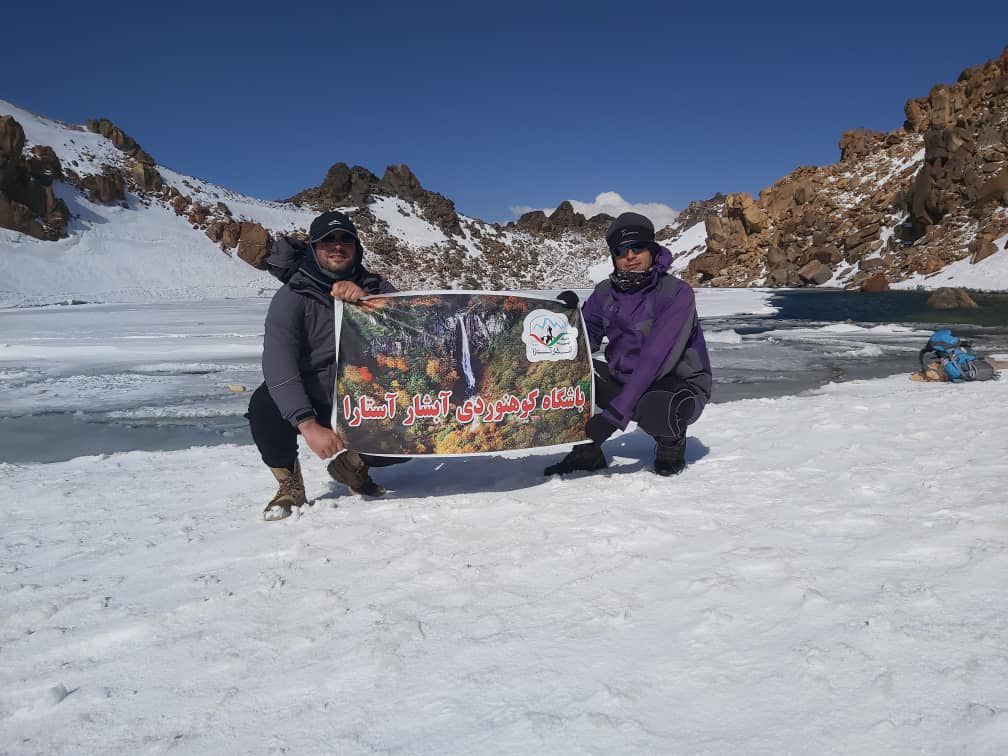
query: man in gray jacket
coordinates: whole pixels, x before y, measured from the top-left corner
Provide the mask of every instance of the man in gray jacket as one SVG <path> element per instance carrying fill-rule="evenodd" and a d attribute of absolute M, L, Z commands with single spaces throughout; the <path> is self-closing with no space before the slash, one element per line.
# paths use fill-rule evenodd
<path fill-rule="evenodd" d="M 252 434 L 264 462 L 269 466 L 279 484 L 279 490 L 264 510 L 264 519 L 271 521 L 287 518 L 294 508 L 307 502 L 299 461 L 297 436 L 300 432 L 310 449 L 322 460 L 334 457 L 326 469 L 334 479 L 347 485 L 353 493 L 377 497 L 385 491 L 371 479 L 368 468 L 408 461 L 401 458 L 377 457 L 346 450 L 330 426 L 336 375 L 337 345 L 334 332 L 334 298 L 353 303 L 370 294 L 392 293 L 397 290 L 382 277 L 367 270 L 362 263 L 363 250 L 355 226 L 345 214 L 333 211 L 321 214 L 311 223 L 307 248 L 298 248 L 296 242 L 282 238 L 276 242 L 267 261 L 271 272 L 286 283 L 272 298 L 266 319 L 262 362 L 265 381 L 252 395 L 247 416 Z"/>

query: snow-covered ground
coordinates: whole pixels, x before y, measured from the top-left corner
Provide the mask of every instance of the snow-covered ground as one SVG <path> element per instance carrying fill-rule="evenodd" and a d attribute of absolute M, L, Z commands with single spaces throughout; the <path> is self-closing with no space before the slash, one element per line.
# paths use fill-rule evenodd
<path fill-rule="evenodd" d="M 1004 753 L 1008 747 L 1008 600 L 1002 586 L 1008 563 L 1008 516 L 1004 508 L 1008 433 L 1003 412 L 1008 384 L 925 385 L 898 378 L 830 386 L 809 396 L 711 405 L 689 434 L 687 473 L 670 481 L 650 473 L 651 444 L 638 432 L 607 443 L 614 464 L 608 474 L 544 480 L 538 472 L 558 455 L 415 461 L 380 474 L 392 493 L 377 502 L 351 498 L 327 480 L 321 462 L 303 457 L 312 506 L 282 524 L 265 525 L 258 515 L 273 486 L 253 447 L 233 446 L 81 458 L 51 465 L 0 465 L 6 512 L 0 555 L 0 736 L 7 753 L 783 753 Z M 955 406 L 955 439 L 933 408 Z"/>

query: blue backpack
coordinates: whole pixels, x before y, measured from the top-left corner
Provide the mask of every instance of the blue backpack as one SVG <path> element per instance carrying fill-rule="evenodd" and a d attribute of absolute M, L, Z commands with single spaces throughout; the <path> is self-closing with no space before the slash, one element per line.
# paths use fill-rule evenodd
<path fill-rule="evenodd" d="M 993 366 L 973 353 L 971 344 L 953 335 L 951 329 L 943 329 L 933 333 L 924 348 L 920 350 L 919 359 L 922 374 L 926 372 L 926 362 L 939 362 L 948 379 L 952 382 L 989 380 L 998 377 Z"/>

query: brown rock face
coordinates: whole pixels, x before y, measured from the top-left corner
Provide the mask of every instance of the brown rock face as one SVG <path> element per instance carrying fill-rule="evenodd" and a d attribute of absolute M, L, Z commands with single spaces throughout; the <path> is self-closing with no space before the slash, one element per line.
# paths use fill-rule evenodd
<path fill-rule="evenodd" d="M 88 191 L 89 199 L 93 202 L 104 204 L 120 203 L 125 201 L 125 186 L 121 175 L 105 165 L 103 173 L 89 176 L 83 179 L 82 185 Z"/>
<path fill-rule="evenodd" d="M 523 213 L 518 219 L 515 224 L 517 228 L 535 233 L 541 234 L 552 230 L 548 217 L 542 209 Z"/>
<path fill-rule="evenodd" d="M 385 173 L 378 185 L 379 189 L 389 194 L 413 201 L 421 200 L 425 192 L 419 180 L 408 166 L 404 164 L 387 166 Z"/>
<path fill-rule="evenodd" d="M 818 260 L 813 260 L 809 262 L 798 271 L 798 276 L 807 283 L 816 285 L 820 285 L 832 278 L 832 271 L 829 267 Z"/>
<path fill-rule="evenodd" d="M 885 274 L 878 272 L 866 278 L 861 284 L 859 289 L 863 292 L 880 292 L 890 290 Z"/>
<path fill-rule="evenodd" d="M 719 275 L 725 266 L 727 261 L 727 257 L 724 253 L 707 252 L 698 256 L 691 261 L 688 266 L 688 272 L 693 275 L 697 275 L 706 278 L 713 278 Z"/>
<path fill-rule="evenodd" d="M 963 289 L 948 287 L 943 287 L 936 290 L 927 300 L 927 305 L 933 309 L 944 310 L 967 309 L 977 309 L 978 305 Z"/>
<path fill-rule="evenodd" d="M 269 236 L 268 232 L 259 223 L 243 222 L 241 225 L 240 236 L 238 244 L 238 257 L 254 267 L 262 270 L 266 269 L 265 260 L 268 252 Z"/>
<path fill-rule="evenodd" d="M 26 142 L 22 126 L 12 117 L 3 115 L 0 119 L 0 227 L 4 227 L 44 240 L 54 240 L 65 236 L 70 214 L 64 202 L 56 197 L 52 188 L 53 179 L 63 176 L 59 160 L 50 148 L 36 147 L 27 158 L 22 153 Z"/>
<path fill-rule="evenodd" d="M 840 160 L 843 163 L 862 157 L 872 152 L 879 144 L 885 140 L 886 135 L 868 129 L 860 128 L 844 132 L 839 143 L 839 147 L 841 155 Z"/>
<path fill-rule="evenodd" d="M 575 212 L 572 204 L 568 201 L 563 201 L 549 217 L 550 224 L 555 228 L 560 229 L 567 229 L 580 228 L 586 226 L 587 220 L 583 214 Z"/>

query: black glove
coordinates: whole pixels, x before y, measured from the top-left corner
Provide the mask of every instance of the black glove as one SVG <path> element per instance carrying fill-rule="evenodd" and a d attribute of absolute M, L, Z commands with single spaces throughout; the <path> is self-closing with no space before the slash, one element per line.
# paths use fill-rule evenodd
<path fill-rule="evenodd" d="M 557 295 L 556 299 L 564 304 L 569 308 L 576 309 L 579 304 L 579 297 L 574 291 L 566 290 Z"/>
<path fill-rule="evenodd" d="M 600 445 L 618 429 L 617 426 L 601 414 L 595 414 L 587 421 L 586 428 L 586 435 L 595 443 Z"/>

